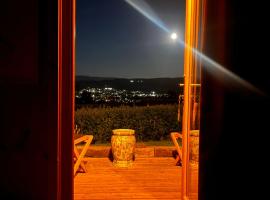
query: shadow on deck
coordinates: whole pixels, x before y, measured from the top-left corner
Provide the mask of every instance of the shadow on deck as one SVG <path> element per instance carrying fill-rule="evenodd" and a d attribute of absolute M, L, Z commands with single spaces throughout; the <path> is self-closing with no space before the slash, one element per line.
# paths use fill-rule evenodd
<path fill-rule="evenodd" d="M 107 158 L 89 158 L 86 166 L 88 171 L 87 173 L 78 173 L 74 179 L 74 199 L 77 200 L 87 199 L 96 200 L 110 199 L 111 200 L 127 200 L 160 199 L 173 200 L 180 199 L 181 191 L 181 167 L 175 165 L 175 160 L 171 157 L 156 157 L 152 158 L 136 158 L 136 159 L 132 167 L 125 169 L 117 168 L 112 166 L 112 162 Z"/>

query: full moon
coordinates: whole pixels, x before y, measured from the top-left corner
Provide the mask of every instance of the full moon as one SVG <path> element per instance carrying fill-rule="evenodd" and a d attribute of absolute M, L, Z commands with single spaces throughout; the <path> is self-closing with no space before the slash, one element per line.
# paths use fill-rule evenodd
<path fill-rule="evenodd" d="M 171 39 L 174 40 L 176 40 L 178 36 L 177 35 L 176 33 L 172 33 L 171 35 Z"/>

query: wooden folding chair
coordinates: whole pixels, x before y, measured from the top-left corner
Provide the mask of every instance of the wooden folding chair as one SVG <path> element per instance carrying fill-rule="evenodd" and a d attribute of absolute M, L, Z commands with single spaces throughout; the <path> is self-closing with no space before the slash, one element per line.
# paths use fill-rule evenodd
<path fill-rule="evenodd" d="M 181 139 L 182 139 L 182 134 L 178 132 L 171 132 L 170 135 L 178 154 L 176 160 L 176 165 L 180 165 L 182 160 L 182 147 L 180 147 L 178 141 L 176 140 Z"/>
<path fill-rule="evenodd" d="M 182 147 L 180 147 L 178 141 L 176 140 L 181 139 L 182 141 L 182 134 L 179 132 L 171 132 L 170 135 L 178 154 L 176 160 L 176 165 L 180 165 L 181 164 L 182 156 Z M 199 103 L 195 102 L 194 101 L 193 106 L 191 120 L 191 127 L 194 128 L 196 127 L 196 121 L 198 116 L 199 108 Z M 178 115 L 178 121 L 180 121 L 180 117 L 181 115 L 180 110 L 180 106 L 179 106 Z M 196 133 L 199 131 L 197 130 L 191 130 L 190 134 L 191 132 Z M 179 97 L 179 105 L 180 105 L 180 95 Z"/>
<path fill-rule="evenodd" d="M 83 172 L 87 172 L 85 165 L 82 161 L 84 161 L 84 157 L 86 153 L 89 146 L 93 139 L 93 135 L 83 135 L 85 136 L 78 137 L 78 138 L 74 140 L 74 162 L 75 160 L 74 169 L 74 176 L 80 167 L 81 168 Z M 76 145 L 83 142 L 86 144 L 83 147 L 82 151 L 79 154 L 79 152 Z M 75 137 L 78 136 L 78 135 L 80 131 L 76 125 L 75 134 L 76 134 Z"/>

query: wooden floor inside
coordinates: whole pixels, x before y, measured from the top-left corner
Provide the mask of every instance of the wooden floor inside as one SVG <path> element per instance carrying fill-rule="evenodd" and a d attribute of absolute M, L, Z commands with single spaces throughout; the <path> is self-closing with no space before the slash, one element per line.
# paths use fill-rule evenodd
<path fill-rule="evenodd" d="M 89 158 L 86 166 L 88 171 L 87 173 L 78 173 L 74 179 L 74 200 L 103 200 L 107 199 L 114 200 L 137 200 L 152 199 L 150 200 L 158 199 L 175 200 L 180 199 L 181 191 L 181 166 L 175 166 L 175 159 L 168 157 L 154 157 L 152 158 L 137 158 L 132 167 L 125 169 L 117 168 L 113 166 L 111 161 L 107 158 Z M 197 188 L 196 183 L 192 189 L 192 199 L 197 199 Z M 192 180 L 198 181 L 197 177 L 198 173 L 196 169 L 192 173 L 193 175 Z"/>

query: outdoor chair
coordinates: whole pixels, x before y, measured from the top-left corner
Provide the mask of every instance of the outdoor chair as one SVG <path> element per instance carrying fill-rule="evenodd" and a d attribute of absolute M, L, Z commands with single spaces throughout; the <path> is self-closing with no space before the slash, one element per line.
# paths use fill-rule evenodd
<path fill-rule="evenodd" d="M 180 139 L 182 143 L 182 133 L 178 132 L 171 132 L 170 135 L 174 145 L 177 151 L 176 165 L 181 165 L 182 157 L 182 145 L 180 148 L 178 141 L 178 139 Z M 191 117 L 191 127 L 194 128 L 196 127 L 196 121 L 198 121 L 199 103 L 195 102 L 194 101 Z M 199 133 L 199 130 L 191 130 L 190 132 L 190 136 L 193 136 L 198 137 Z M 181 117 L 180 108 L 179 106 L 178 115 L 178 121 L 180 121 L 180 115 Z M 178 97 L 180 98 L 180 96 Z M 178 100 L 180 101 L 180 99 Z"/>
<path fill-rule="evenodd" d="M 182 147 L 180 147 L 178 141 L 176 140 L 181 139 L 182 139 L 182 134 L 178 132 L 172 132 L 170 133 L 171 137 L 171 138 L 176 149 L 178 156 L 177 154 L 176 161 L 176 165 L 180 165 L 182 160 Z"/>
<path fill-rule="evenodd" d="M 93 139 L 93 135 L 84 135 L 80 134 L 80 129 L 76 126 L 75 130 L 74 131 L 74 163 L 74 176 L 80 167 L 83 172 L 87 172 L 85 165 L 83 161 L 85 161 L 84 158 L 85 155 L 89 146 Z M 85 143 L 81 151 L 78 150 L 77 145 L 81 143 Z"/>

